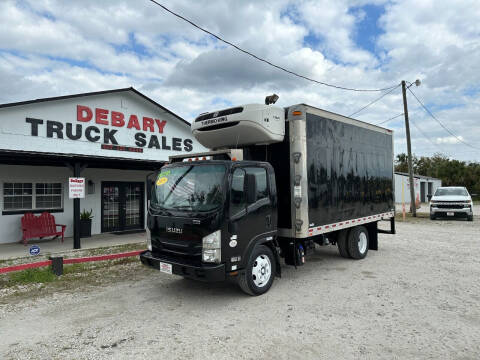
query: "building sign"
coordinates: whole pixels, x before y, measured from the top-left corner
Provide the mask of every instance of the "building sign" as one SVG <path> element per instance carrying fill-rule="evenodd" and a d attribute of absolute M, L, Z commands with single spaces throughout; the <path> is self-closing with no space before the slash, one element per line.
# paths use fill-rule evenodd
<path fill-rule="evenodd" d="M 136 94 L 128 92 L 96 95 L 15 106 L 0 109 L 0 149 L 16 150 L 126 158 L 161 161 L 167 161 L 169 156 L 192 152 L 201 152 L 207 150 L 193 139 L 189 126 L 183 120 L 166 110 L 147 101 Z"/>
<path fill-rule="evenodd" d="M 70 199 L 81 198 L 85 198 L 85 178 L 71 177 L 69 179 L 69 197 Z"/>

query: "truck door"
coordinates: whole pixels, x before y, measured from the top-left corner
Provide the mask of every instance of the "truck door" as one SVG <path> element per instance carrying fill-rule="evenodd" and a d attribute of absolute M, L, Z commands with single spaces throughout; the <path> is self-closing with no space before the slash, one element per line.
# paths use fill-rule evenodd
<path fill-rule="evenodd" d="M 268 233 L 276 229 L 272 215 L 273 208 L 270 196 L 270 188 L 266 168 L 259 166 L 238 167 L 233 171 L 230 199 L 230 219 L 229 230 L 230 240 L 236 240 L 235 256 L 246 256 L 244 253 L 250 241 L 262 235 L 268 236 Z M 255 182 L 255 194 L 249 200 L 247 194 L 248 191 L 247 186 L 252 186 L 253 179 Z"/>

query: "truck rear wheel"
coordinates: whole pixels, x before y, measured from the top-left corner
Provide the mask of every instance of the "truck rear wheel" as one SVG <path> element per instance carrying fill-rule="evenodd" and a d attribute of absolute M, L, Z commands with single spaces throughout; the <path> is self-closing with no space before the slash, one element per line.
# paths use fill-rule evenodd
<path fill-rule="evenodd" d="M 345 258 L 349 258 L 351 257 L 348 251 L 347 240 L 348 230 L 342 230 L 338 233 L 337 240 L 337 245 L 339 252 L 340 255 Z"/>
<path fill-rule="evenodd" d="M 348 251 L 350 255 L 353 259 L 363 259 L 367 255 L 369 247 L 369 240 L 368 233 L 367 229 L 363 226 L 358 226 L 350 230 L 348 237 Z"/>
<path fill-rule="evenodd" d="M 255 247 L 250 255 L 245 271 L 240 277 L 238 283 L 241 289 L 246 293 L 253 296 L 264 294 L 269 290 L 274 280 L 276 269 L 276 261 L 270 248 L 264 245 L 260 245 Z"/>

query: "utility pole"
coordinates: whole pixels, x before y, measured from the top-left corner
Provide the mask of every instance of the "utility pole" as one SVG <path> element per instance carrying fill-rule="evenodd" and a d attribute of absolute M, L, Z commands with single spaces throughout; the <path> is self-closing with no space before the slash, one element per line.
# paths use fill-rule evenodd
<path fill-rule="evenodd" d="M 402 86 L 403 100 L 404 107 L 405 125 L 407 142 L 408 162 L 408 166 L 410 187 L 411 211 L 413 217 L 416 217 L 415 191 L 414 187 L 413 170 L 412 159 L 410 134 L 408 113 L 406 91 L 406 83 L 404 80 L 401 82 Z"/>

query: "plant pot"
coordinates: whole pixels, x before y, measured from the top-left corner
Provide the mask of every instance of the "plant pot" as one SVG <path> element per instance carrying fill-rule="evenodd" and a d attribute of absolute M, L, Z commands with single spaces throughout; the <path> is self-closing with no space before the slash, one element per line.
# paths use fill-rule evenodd
<path fill-rule="evenodd" d="M 80 219 L 80 237 L 83 238 L 87 237 L 91 237 L 91 227 L 92 219 Z"/>

